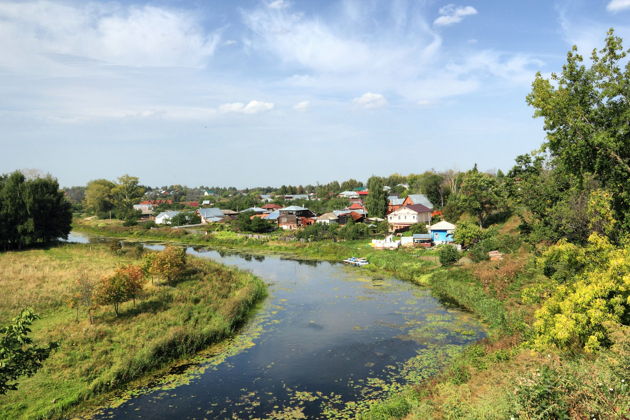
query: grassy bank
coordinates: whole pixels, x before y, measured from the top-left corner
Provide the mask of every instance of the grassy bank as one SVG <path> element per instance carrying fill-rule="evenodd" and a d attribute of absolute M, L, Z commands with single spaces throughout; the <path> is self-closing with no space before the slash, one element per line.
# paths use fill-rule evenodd
<path fill-rule="evenodd" d="M 440 269 L 436 251 L 416 248 L 404 249 L 392 252 L 372 249 L 368 240 L 334 242 L 330 241 L 310 242 L 291 241 L 283 240 L 283 235 L 276 233 L 269 235 L 250 235 L 226 231 L 207 232 L 202 230 L 189 231 L 178 229 L 164 228 L 144 229 L 138 226 L 132 227 L 123 227 L 120 221 L 75 219 L 73 230 L 97 236 L 103 236 L 134 241 L 150 241 L 171 242 L 195 246 L 205 246 L 220 250 L 265 254 L 274 254 L 282 256 L 323 261 L 339 261 L 352 256 L 367 257 L 371 264 L 365 268 L 370 271 L 393 274 L 402 279 L 424 285 L 428 285 L 428 280 L 432 272 Z"/>
<path fill-rule="evenodd" d="M 42 316 L 33 326 L 33 337 L 37 342 L 57 341 L 61 346 L 45 363 L 43 368 L 32 377 L 21 380 L 19 390 L 0 397 L 0 419 L 64 417 L 76 410 L 76 406 L 102 393 L 119 388 L 123 385 L 167 365 L 172 361 L 186 357 L 230 335 L 247 317 L 253 307 L 265 294 L 264 283 L 253 275 L 206 260 L 189 258 L 186 273 L 173 285 L 148 282 L 142 298 L 135 303 L 128 302 L 121 305 L 120 316 L 116 317 L 110 307 L 99 307 L 94 313 L 94 325 L 90 324 L 84 311 L 78 314 L 68 306 L 67 300 L 77 279 L 82 276 L 97 279 L 123 264 L 139 263 L 133 255 L 114 255 L 106 245 L 67 244 L 45 250 L 0 253 L 0 283 L 4 292 L 0 296 L 0 323 L 4 324 L 27 305 Z"/>

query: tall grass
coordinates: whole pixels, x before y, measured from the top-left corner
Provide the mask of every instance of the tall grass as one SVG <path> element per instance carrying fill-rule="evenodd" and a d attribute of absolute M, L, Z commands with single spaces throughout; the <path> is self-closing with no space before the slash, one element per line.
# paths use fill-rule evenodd
<path fill-rule="evenodd" d="M 251 274 L 205 260 L 189 258 L 189 273 L 174 286 L 147 284 L 144 298 L 135 304 L 129 302 L 121 305 L 121 315 L 117 318 L 108 306 L 96 310 L 94 325 L 90 325 L 84 313 L 77 322 L 75 311 L 66 306 L 66 297 L 78 275 L 86 275 L 96 279 L 123 263 L 133 262 L 133 258 L 113 256 L 106 246 L 72 244 L 50 249 L 0 254 L 0 284 L 4 292 L 0 298 L 0 321 L 5 322 L 22 306 L 30 306 L 43 317 L 33 325 L 33 338 L 38 341 L 54 340 L 60 343 L 60 349 L 47 360 L 44 367 L 32 377 L 21 380 L 19 390 L 0 397 L 0 419 L 64 417 L 72 407 L 103 392 L 115 389 L 173 361 L 190 355 L 228 336 L 245 321 L 252 308 L 265 294 L 265 287 L 262 281 Z"/>

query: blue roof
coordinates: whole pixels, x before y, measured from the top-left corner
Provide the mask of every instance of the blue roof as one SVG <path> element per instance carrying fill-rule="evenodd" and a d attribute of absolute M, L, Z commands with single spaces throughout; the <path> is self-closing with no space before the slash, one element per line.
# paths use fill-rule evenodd
<path fill-rule="evenodd" d="M 223 218 L 224 216 L 223 212 L 218 208 L 200 208 L 199 210 L 198 208 L 199 215 L 205 219 L 213 218 Z"/>
<path fill-rule="evenodd" d="M 279 218 L 280 214 L 281 213 L 277 210 L 269 214 L 270 215 L 266 217 L 266 220 L 276 220 Z"/>

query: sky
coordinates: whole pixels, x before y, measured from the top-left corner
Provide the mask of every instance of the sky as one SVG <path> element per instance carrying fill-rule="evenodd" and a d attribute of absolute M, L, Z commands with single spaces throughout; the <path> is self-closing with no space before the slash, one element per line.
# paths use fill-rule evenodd
<path fill-rule="evenodd" d="M 54 175 L 62 186 L 83 185 L 94 179 L 133 175 L 146 185 L 271 186 L 325 183 L 335 180 L 452 169 L 467 170 L 476 163 L 483 170 L 510 169 L 516 156 L 539 148 L 546 134 L 525 100 L 536 72 L 548 75 L 560 69 L 572 44 L 588 57 L 592 49 L 600 47 L 610 26 L 630 45 L 630 0 L 502 0 L 435 1 L 427 0 L 342 0 L 52 1 L 0 1 L 0 173 L 29 168 Z"/>

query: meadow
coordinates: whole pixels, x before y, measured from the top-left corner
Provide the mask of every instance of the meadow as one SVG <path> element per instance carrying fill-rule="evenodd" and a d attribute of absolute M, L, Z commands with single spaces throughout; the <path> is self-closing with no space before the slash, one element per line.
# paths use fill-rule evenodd
<path fill-rule="evenodd" d="M 67 417 L 82 410 L 105 392 L 122 389 L 129 382 L 156 372 L 229 336 L 247 319 L 253 308 L 266 294 L 265 284 L 253 275 L 209 261 L 188 257 L 185 274 L 169 285 L 158 279 L 147 279 L 141 299 L 122 303 L 118 317 L 110 306 L 99 306 L 93 312 L 92 324 L 84 309 L 76 310 L 68 306 L 69 299 L 79 278 L 96 281 L 123 265 L 141 263 L 142 251 L 136 247 L 114 252 L 107 245 L 64 244 L 53 248 L 0 253 L 0 282 L 3 292 L 0 296 L 0 324 L 5 324 L 23 308 L 30 307 L 42 317 L 33 324 L 32 338 L 39 343 L 54 341 L 60 346 L 33 377 L 20 379 L 19 389 L 0 397 L 0 418 L 52 418 Z"/>

